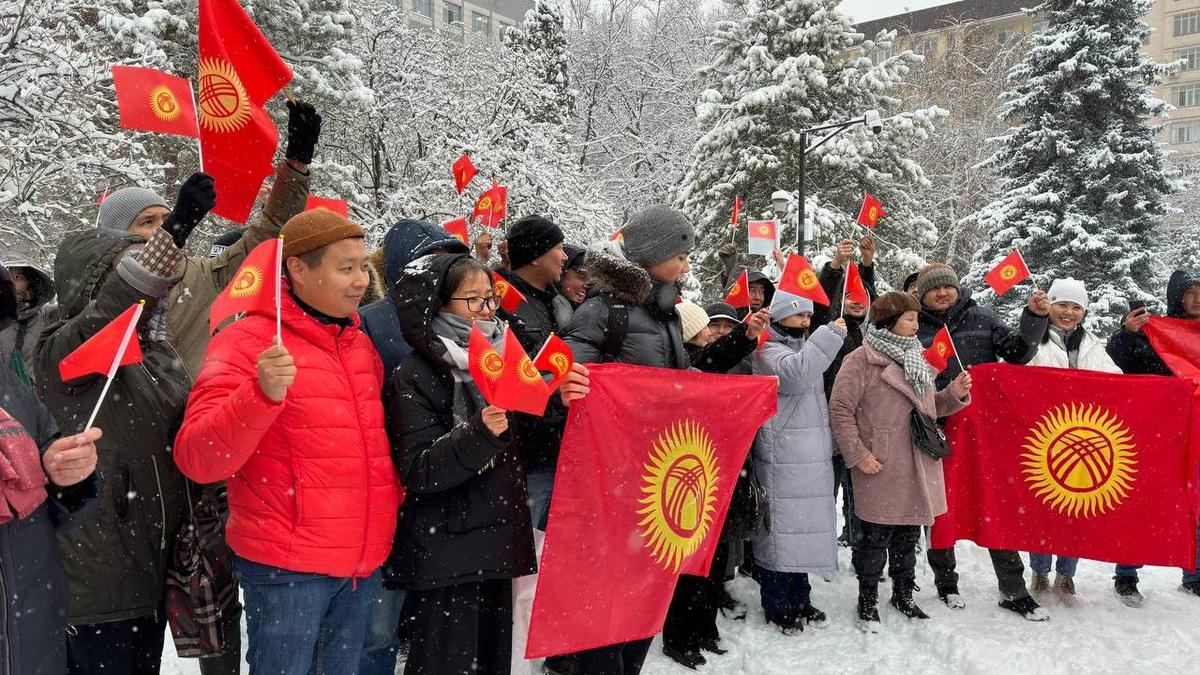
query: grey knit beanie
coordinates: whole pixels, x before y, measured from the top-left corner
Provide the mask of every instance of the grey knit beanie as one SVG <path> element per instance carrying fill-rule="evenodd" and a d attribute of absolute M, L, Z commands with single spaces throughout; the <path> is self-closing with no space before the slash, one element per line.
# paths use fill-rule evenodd
<path fill-rule="evenodd" d="M 693 250 L 695 235 L 691 223 L 680 213 L 664 205 L 655 205 L 635 213 L 621 230 L 623 238 L 623 250 L 628 260 L 644 268 L 648 268 L 674 257 Z"/>
<path fill-rule="evenodd" d="M 126 187 L 109 194 L 100 205 L 98 222 L 98 228 L 126 232 L 137 215 L 147 208 L 154 206 L 169 208 L 165 200 L 152 190 L 140 187 Z"/>
<path fill-rule="evenodd" d="M 918 299 L 923 299 L 927 292 L 943 286 L 952 286 L 960 289 L 960 282 L 957 274 L 949 265 L 942 263 L 933 263 L 923 268 L 916 279 Z"/>

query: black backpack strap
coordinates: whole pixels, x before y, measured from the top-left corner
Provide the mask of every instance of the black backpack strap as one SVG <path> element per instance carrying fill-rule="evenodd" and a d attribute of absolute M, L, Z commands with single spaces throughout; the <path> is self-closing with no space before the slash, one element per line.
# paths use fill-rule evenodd
<path fill-rule="evenodd" d="M 619 355 L 628 334 L 628 327 L 629 315 L 627 306 L 622 303 L 613 303 L 610 298 L 607 326 L 607 335 L 601 350 L 602 362 L 615 362 Z"/>

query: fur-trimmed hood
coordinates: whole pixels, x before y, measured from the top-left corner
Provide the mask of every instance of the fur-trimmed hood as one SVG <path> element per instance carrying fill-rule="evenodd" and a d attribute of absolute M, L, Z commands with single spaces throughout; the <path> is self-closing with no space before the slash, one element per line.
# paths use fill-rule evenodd
<path fill-rule="evenodd" d="M 654 288 L 653 280 L 645 269 L 631 262 L 608 249 L 593 249 L 587 254 L 588 264 L 591 275 L 590 294 L 608 294 L 622 301 L 640 305 L 648 300 Z"/>

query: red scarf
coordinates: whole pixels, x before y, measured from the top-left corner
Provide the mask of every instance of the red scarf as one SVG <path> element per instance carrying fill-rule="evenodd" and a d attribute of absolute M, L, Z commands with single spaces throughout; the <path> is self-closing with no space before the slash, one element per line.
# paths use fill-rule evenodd
<path fill-rule="evenodd" d="M 21 424 L 10 416 L 4 409 L 0 407 L 0 495 L 0 526 L 12 519 L 14 509 L 18 518 L 27 517 L 37 509 L 47 497 L 45 486 L 48 482 L 41 465 L 39 449 Z"/>

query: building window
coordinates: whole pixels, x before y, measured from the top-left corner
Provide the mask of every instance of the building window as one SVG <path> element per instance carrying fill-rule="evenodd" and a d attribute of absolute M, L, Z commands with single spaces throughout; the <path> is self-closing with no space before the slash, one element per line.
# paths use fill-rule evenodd
<path fill-rule="evenodd" d="M 1172 125 L 1171 144 L 1182 144 L 1200 142 L 1200 123 L 1192 122 Z"/>
<path fill-rule="evenodd" d="M 937 54 L 938 42 L 937 38 L 931 38 L 915 44 L 911 47 L 913 52 L 920 55 L 930 57 L 935 57 Z"/>
<path fill-rule="evenodd" d="M 472 21 L 472 30 L 477 33 L 486 34 L 490 34 L 490 19 L 488 15 L 475 12 L 473 12 Z"/>
<path fill-rule="evenodd" d="M 1176 58 L 1183 60 L 1182 70 L 1195 70 L 1200 69 L 1200 47 L 1193 47 L 1175 53 Z"/>
<path fill-rule="evenodd" d="M 432 19 L 432 0 L 412 0 L 412 10 L 414 14 Z"/>
<path fill-rule="evenodd" d="M 1040 35 L 1045 33 L 1048 29 L 1048 20 L 1040 20 L 1033 23 L 1032 31 L 1034 35 Z"/>
<path fill-rule="evenodd" d="M 1176 86 L 1172 88 L 1172 98 L 1173 102 L 1176 107 L 1185 107 L 1194 106 L 1200 104 L 1200 82 Z"/>
<path fill-rule="evenodd" d="M 897 54 L 893 48 L 887 48 L 877 47 L 871 54 L 871 60 L 874 65 L 879 65 L 892 58 Z"/>
<path fill-rule="evenodd" d="M 1173 36 L 1180 36 L 1200 33 L 1200 12 L 1195 11 L 1176 14 L 1173 18 Z"/>
<path fill-rule="evenodd" d="M 451 25 L 457 23 L 461 23 L 463 19 L 462 6 L 446 2 L 444 5 L 444 20 L 447 25 Z"/>
<path fill-rule="evenodd" d="M 997 41 L 1002 45 L 1007 45 L 1015 39 L 1017 35 L 1017 30 L 1014 28 L 1005 28 L 997 31 Z"/>

